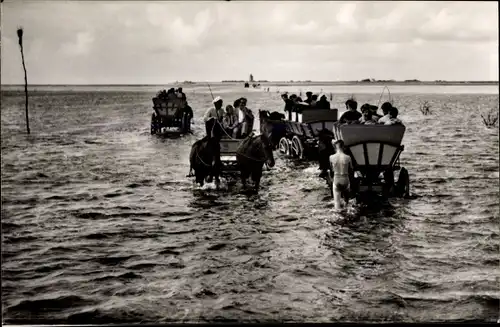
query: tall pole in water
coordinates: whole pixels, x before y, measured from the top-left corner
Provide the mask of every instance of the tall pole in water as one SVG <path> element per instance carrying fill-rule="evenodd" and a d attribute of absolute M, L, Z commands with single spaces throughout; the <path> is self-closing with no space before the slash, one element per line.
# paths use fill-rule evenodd
<path fill-rule="evenodd" d="M 22 59 L 22 63 L 24 71 L 25 87 L 25 110 L 26 120 L 27 134 L 30 134 L 29 120 L 28 109 L 28 93 L 27 84 L 28 86 L 27 77 L 27 72 L 25 64 L 23 48 L 23 28 L 21 27 L 19 28 L 18 28 L 17 32 L 19 43 Z"/>

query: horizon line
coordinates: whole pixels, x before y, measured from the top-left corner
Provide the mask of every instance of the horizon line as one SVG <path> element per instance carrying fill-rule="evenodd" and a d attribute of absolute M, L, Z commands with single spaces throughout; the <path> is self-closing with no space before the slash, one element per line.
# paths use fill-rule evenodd
<path fill-rule="evenodd" d="M 423 83 L 478 83 L 499 84 L 499 80 L 424 80 L 410 79 L 408 80 L 381 80 L 367 81 L 357 80 L 335 81 L 328 81 L 298 80 L 278 81 L 260 80 L 256 80 L 251 83 L 265 83 L 269 84 L 276 83 L 285 83 L 289 84 L 298 83 L 334 83 L 338 84 L 347 83 L 372 84 L 379 83 Z M 95 83 L 88 84 L 82 83 L 65 83 L 61 84 L 45 83 L 37 84 L 39 83 L 27 84 L 33 86 L 156 86 L 174 84 L 192 84 L 215 83 L 246 83 L 251 81 L 239 80 L 224 80 L 220 81 L 180 81 L 161 83 L 135 84 L 123 83 L 116 84 L 114 83 L 109 84 Z M 24 86 L 24 84 L 1 83 L 0 86 Z"/>

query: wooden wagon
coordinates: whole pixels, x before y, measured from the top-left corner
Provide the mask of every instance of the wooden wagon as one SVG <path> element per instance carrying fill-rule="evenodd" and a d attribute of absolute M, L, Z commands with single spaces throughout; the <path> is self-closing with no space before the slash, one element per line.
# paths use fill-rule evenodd
<path fill-rule="evenodd" d="M 170 95 L 167 97 L 153 97 L 153 111 L 151 119 L 151 134 L 185 134 L 191 132 L 191 118 L 189 112 L 186 110 L 187 104 L 185 100 L 175 95 Z"/>
<path fill-rule="evenodd" d="M 261 133 L 271 130 L 274 132 L 279 130 L 282 135 L 275 145 L 281 153 L 291 157 L 301 159 L 314 157 L 317 153 L 318 141 L 318 131 L 326 129 L 331 131 L 335 122 L 337 121 L 338 109 L 320 109 L 306 108 L 300 112 L 288 111 L 285 115 L 285 119 L 281 120 L 272 120 L 261 117 Z"/>
<path fill-rule="evenodd" d="M 405 126 L 401 125 L 361 125 L 357 124 L 345 125 L 335 124 L 333 128 L 334 138 L 337 140 L 343 140 L 346 149 L 346 153 L 351 156 L 354 168 L 354 175 L 351 181 L 351 188 L 356 195 L 367 193 L 378 193 L 387 196 L 396 195 L 394 196 L 407 197 L 410 193 L 410 183 L 408 171 L 400 165 L 400 156 L 405 147 L 401 144 L 405 131 Z"/>

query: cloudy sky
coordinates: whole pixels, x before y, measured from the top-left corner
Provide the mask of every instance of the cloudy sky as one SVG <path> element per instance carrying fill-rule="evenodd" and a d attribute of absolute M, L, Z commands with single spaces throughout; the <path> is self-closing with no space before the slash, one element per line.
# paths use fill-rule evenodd
<path fill-rule="evenodd" d="M 498 41 L 498 4 L 494 2 L 392 2 L 262 1 L 201 2 L 189 1 L 95 1 L 79 2 L 75 1 L 5 0 L 2 5 L 1 54 L 1 84 L 23 84 L 23 74 L 16 32 L 18 25 L 25 28 L 24 48 L 30 84 L 162 84 L 173 81 L 220 81 L 224 79 L 247 79 L 250 72 L 257 78 L 276 81 L 293 80 L 337 81 L 370 78 L 382 79 L 459 80 L 498 80 L 499 70 Z"/>

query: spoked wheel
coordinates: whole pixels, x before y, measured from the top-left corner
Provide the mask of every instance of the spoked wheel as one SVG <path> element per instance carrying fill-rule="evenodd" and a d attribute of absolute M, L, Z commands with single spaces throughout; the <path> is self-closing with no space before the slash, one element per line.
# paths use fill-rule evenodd
<path fill-rule="evenodd" d="M 288 155 L 290 154 L 290 148 L 289 143 L 287 138 L 283 137 L 282 137 L 279 142 L 279 152 L 283 154 Z"/>
<path fill-rule="evenodd" d="M 158 132 L 157 127 L 157 122 L 156 117 L 153 113 L 152 115 L 151 122 L 151 134 L 153 135 L 157 133 Z"/>
<path fill-rule="evenodd" d="M 395 188 L 396 194 L 398 197 L 407 198 L 410 196 L 410 183 L 409 174 L 407 170 L 403 167 L 400 170 L 400 172 L 399 177 L 396 183 Z"/>
<path fill-rule="evenodd" d="M 303 157 L 303 147 L 302 142 L 299 138 L 299 137 L 295 135 L 292 139 L 291 152 L 292 155 L 297 158 L 302 159 Z"/>

